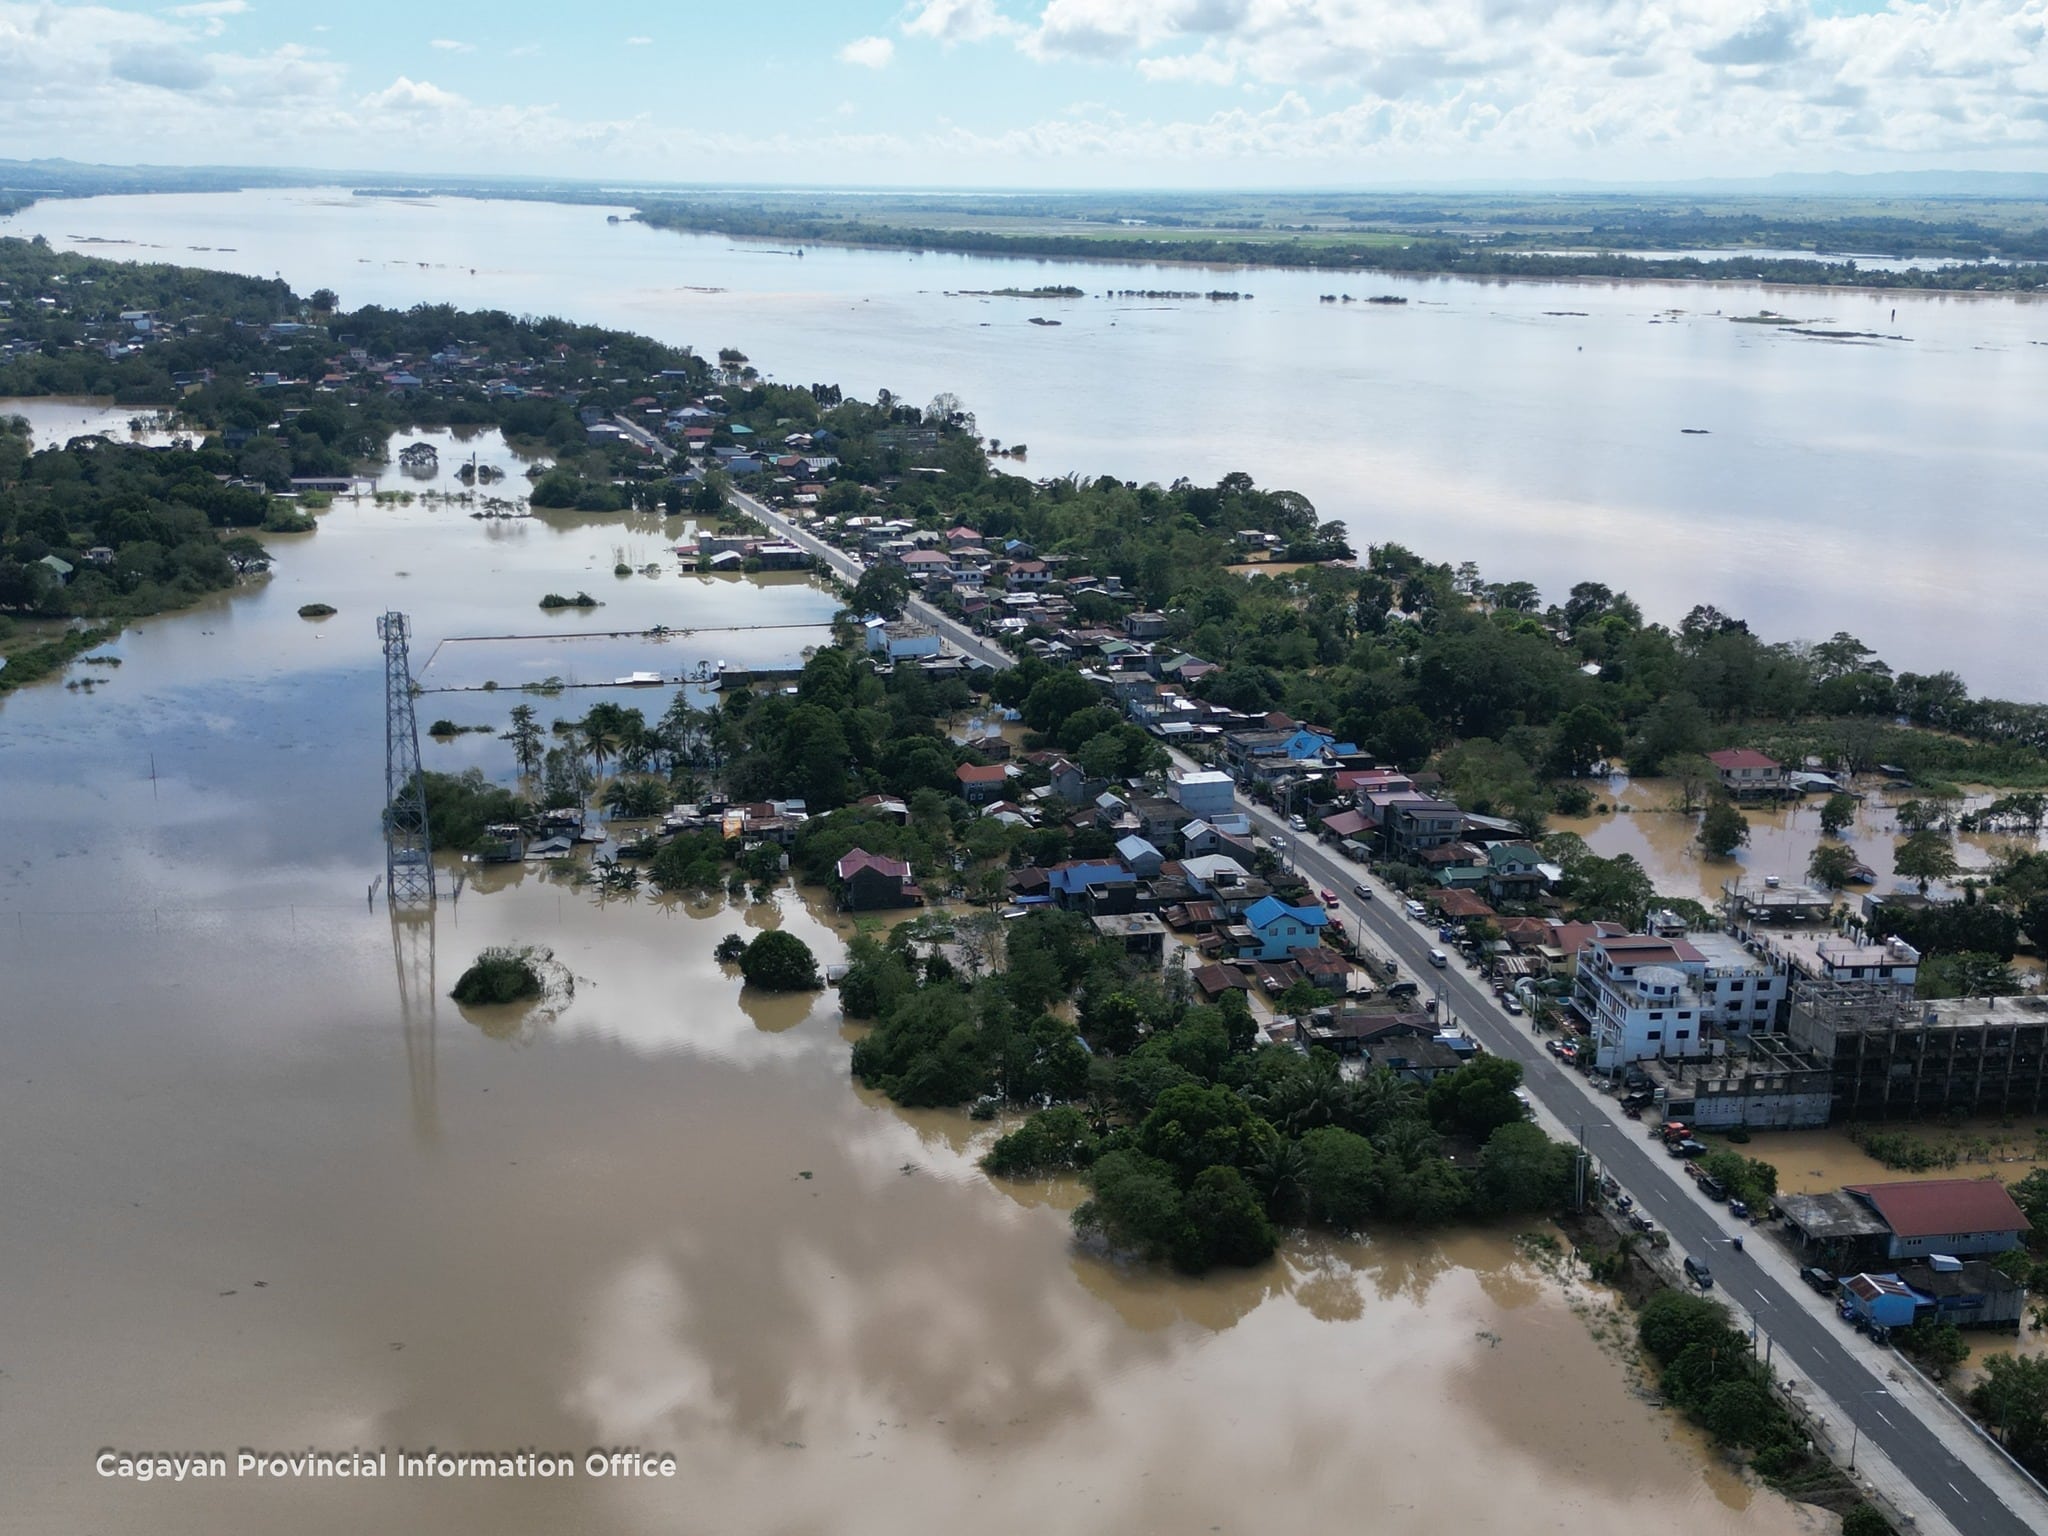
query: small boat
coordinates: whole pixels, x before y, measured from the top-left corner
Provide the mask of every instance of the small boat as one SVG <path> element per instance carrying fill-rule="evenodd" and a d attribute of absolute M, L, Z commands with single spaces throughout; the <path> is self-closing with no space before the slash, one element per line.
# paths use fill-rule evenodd
<path fill-rule="evenodd" d="M 659 686 L 663 680 L 662 675 L 655 671 L 636 671 L 615 679 L 614 686 Z"/>

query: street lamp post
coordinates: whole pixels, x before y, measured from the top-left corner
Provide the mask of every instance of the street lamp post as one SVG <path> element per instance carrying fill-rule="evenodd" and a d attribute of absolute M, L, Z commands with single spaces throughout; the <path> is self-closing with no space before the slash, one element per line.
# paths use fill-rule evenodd
<path fill-rule="evenodd" d="M 1856 1458 L 1860 1440 L 1861 1402 L 1864 1398 L 1875 1396 L 1890 1396 L 1888 1389 L 1875 1389 L 1859 1392 L 1852 1416 L 1853 1429 L 1852 1436 L 1852 1446 L 1847 1470 L 1853 1473 L 1856 1467 Z"/>

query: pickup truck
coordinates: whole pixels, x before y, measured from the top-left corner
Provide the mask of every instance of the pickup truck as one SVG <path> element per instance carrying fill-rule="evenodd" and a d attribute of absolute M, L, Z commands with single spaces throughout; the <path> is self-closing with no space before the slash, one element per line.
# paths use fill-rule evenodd
<path fill-rule="evenodd" d="M 1696 1180 L 1699 1191 L 1710 1200 L 1717 1202 L 1727 1198 L 1727 1190 L 1719 1181 L 1710 1175 L 1703 1174 Z"/>

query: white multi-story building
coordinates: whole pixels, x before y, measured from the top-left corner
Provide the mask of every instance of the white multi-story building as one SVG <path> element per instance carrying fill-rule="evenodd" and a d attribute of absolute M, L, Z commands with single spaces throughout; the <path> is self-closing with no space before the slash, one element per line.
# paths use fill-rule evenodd
<path fill-rule="evenodd" d="M 1785 973 L 1749 952 L 1740 942 L 1718 932 L 1666 937 L 1638 934 L 1591 940 L 1580 953 L 1572 1004 L 1593 1030 L 1597 1066 L 1604 1071 L 1650 1057 L 1694 1058 L 1720 1054 L 1727 1040 L 1773 1029 L 1786 991 Z"/>

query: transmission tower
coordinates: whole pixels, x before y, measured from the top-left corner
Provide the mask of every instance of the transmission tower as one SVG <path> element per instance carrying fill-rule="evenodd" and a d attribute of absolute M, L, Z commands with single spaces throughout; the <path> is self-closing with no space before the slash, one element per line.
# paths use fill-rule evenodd
<path fill-rule="evenodd" d="M 387 855 L 386 891 L 388 904 L 395 909 L 432 905 L 436 895 L 428 817 L 422 780 L 408 654 L 408 622 L 404 613 L 388 612 L 378 620 L 378 632 L 384 644 L 386 696 L 386 802 L 384 824 Z"/>

